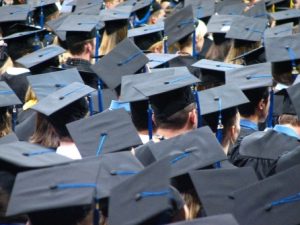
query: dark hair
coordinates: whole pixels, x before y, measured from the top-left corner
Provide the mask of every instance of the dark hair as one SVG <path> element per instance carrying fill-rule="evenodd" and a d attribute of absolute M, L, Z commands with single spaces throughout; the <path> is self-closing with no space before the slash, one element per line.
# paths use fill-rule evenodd
<path fill-rule="evenodd" d="M 231 46 L 231 40 L 229 39 L 225 39 L 225 35 L 223 34 L 217 34 L 213 34 L 213 42 L 208 51 L 206 54 L 205 58 L 208 59 L 218 61 L 224 61 Z M 222 35 L 224 36 L 224 38 L 223 39 Z"/>
<path fill-rule="evenodd" d="M 237 107 L 233 107 L 228 109 L 222 110 L 222 123 L 224 127 L 223 132 L 223 137 L 225 137 L 227 133 L 229 128 L 235 124 L 236 116 L 238 112 L 238 108 Z M 217 131 L 218 123 L 219 112 L 215 112 L 203 116 L 204 124 L 209 126 L 214 133 L 218 132 Z"/>
<path fill-rule="evenodd" d="M 89 43 L 89 45 L 90 43 L 93 47 L 94 45 L 92 34 L 87 34 L 76 32 L 67 32 L 66 37 L 66 42 L 68 49 L 69 50 L 71 54 L 76 55 L 83 53 L 85 45 Z"/>
<path fill-rule="evenodd" d="M 247 97 L 249 99 L 249 103 L 238 106 L 239 111 L 242 116 L 244 117 L 248 117 L 255 114 L 255 111 L 258 106 L 258 105 L 261 100 L 268 101 L 269 94 L 269 90 L 268 87 L 260 87 L 262 88 L 258 88 L 247 90 L 245 90 L 244 93 Z"/>
<path fill-rule="evenodd" d="M 162 117 L 157 117 L 154 112 L 154 115 L 157 127 L 165 129 L 179 129 L 183 127 L 186 123 L 188 119 L 189 114 L 192 110 L 196 109 L 196 107 L 195 103 L 191 103 L 183 109 L 166 118 Z"/>
<path fill-rule="evenodd" d="M 70 137 L 70 135 L 66 127 L 66 124 L 78 120 L 82 118 L 84 118 L 88 111 L 88 107 L 87 102 L 85 98 L 82 98 L 72 103 L 60 110 L 54 113 L 48 117 L 48 119 L 53 126 L 60 138 L 65 137 Z"/>
<path fill-rule="evenodd" d="M 92 209 L 91 205 L 87 205 L 85 206 L 80 206 L 63 208 L 47 210 L 38 212 L 30 213 L 28 214 L 29 220 L 30 218 L 31 225 L 52 225 L 56 224 L 63 225 L 78 225 L 78 223 L 82 222 L 88 215 Z"/>
<path fill-rule="evenodd" d="M 292 85 L 295 79 L 295 78 L 292 74 L 292 69 L 293 71 L 292 65 L 290 61 L 286 61 L 282 62 L 278 62 L 272 63 L 272 75 L 275 81 L 287 85 Z M 300 60 L 296 60 L 296 64 L 299 65 L 300 61 Z M 299 68 L 298 69 L 299 71 Z"/>

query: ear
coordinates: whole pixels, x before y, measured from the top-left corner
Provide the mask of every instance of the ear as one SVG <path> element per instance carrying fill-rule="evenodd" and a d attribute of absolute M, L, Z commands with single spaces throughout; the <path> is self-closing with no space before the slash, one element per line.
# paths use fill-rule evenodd
<path fill-rule="evenodd" d="M 261 99 L 258 104 L 258 109 L 261 111 L 265 109 L 267 105 L 267 101 L 263 99 Z"/>
<path fill-rule="evenodd" d="M 85 49 L 86 53 L 93 53 L 93 48 L 92 44 L 88 42 L 88 43 L 85 44 Z"/>
<path fill-rule="evenodd" d="M 196 109 L 194 109 L 190 112 L 189 113 L 189 120 L 193 127 L 196 127 L 198 122 L 197 113 Z"/>

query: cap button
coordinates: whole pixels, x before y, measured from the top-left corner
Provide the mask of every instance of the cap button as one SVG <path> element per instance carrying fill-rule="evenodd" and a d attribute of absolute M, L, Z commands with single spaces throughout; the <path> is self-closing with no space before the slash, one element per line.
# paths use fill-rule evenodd
<path fill-rule="evenodd" d="M 246 79 L 250 80 L 248 79 L 251 79 L 251 75 L 247 75 L 246 78 Z"/>
<path fill-rule="evenodd" d="M 135 200 L 138 201 L 142 199 L 142 195 L 139 193 L 138 192 L 135 196 Z"/>
<path fill-rule="evenodd" d="M 111 170 L 110 173 L 112 175 L 116 175 L 116 170 Z"/>
<path fill-rule="evenodd" d="M 59 99 L 59 100 L 63 100 L 64 98 L 64 96 L 60 96 Z"/>
<path fill-rule="evenodd" d="M 219 101 L 219 97 L 214 97 L 214 101 Z"/>
<path fill-rule="evenodd" d="M 288 49 L 290 48 L 289 45 L 286 45 L 285 48 Z"/>

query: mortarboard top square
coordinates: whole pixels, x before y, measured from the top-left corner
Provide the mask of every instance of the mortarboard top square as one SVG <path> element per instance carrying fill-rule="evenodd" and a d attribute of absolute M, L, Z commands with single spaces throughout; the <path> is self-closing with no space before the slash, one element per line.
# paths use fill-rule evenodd
<path fill-rule="evenodd" d="M 123 152 L 112 153 L 106 154 L 101 157 L 96 159 L 100 162 L 100 170 L 98 178 L 97 195 L 97 199 L 101 200 L 110 196 L 111 189 L 115 187 L 119 184 L 131 177 L 141 172 L 144 168 L 142 164 L 138 160 L 131 152 L 127 151 Z"/>
<path fill-rule="evenodd" d="M 8 45 L 10 41 L 19 41 L 19 39 L 23 39 L 28 37 L 32 37 L 46 30 L 33 30 L 31 31 L 26 31 L 22 32 L 14 33 L 10 35 L 0 38 L 0 40 L 5 40 L 5 42 L 8 42 Z"/>
<path fill-rule="evenodd" d="M 293 23 L 286 23 L 288 24 L 279 25 L 274 27 L 268 28 L 265 30 L 264 34 L 264 38 L 276 37 L 292 35 L 293 33 Z"/>
<path fill-rule="evenodd" d="M 10 22 L 25 21 L 27 20 L 29 12 L 31 11 L 31 7 L 29 5 L 23 4 L 21 5 L 13 5 L 2 7 L 0 7 L 0 23 Z"/>
<path fill-rule="evenodd" d="M 132 7 L 130 6 L 120 6 L 118 5 L 117 7 L 110 9 L 105 9 L 100 11 L 100 20 L 105 22 L 114 21 L 125 20 L 127 21 L 129 19 L 131 12 Z"/>
<path fill-rule="evenodd" d="M 216 112 L 219 112 L 220 108 L 220 101 L 221 103 L 221 110 L 223 110 L 241 105 L 249 102 L 249 101 L 242 91 L 238 86 L 230 84 L 226 85 L 228 84 L 217 87 L 208 89 L 200 92 L 199 96 L 199 100 L 201 108 L 201 114 L 204 115 Z M 233 102 L 232 99 L 236 99 Z"/>
<path fill-rule="evenodd" d="M 232 22 L 234 18 L 238 18 L 238 16 L 236 15 L 213 15 L 210 19 L 207 25 L 208 33 L 224 33 L 224 34 L 228 32 L 230 28 Z"/>
<path fill-rule="evenodd" d="M 267 27 L 268 20 L 263 18 L 254 18 L 243 16 L 245 17 L 240 17 L 236 18 L 233 20 L 229 31 L 227 32 L 226 37 L 227 38 L 242 40 L 251 41 L 259 41 L 262 39 L 264 32 Z"/>
<path fill-rule="evenodd" d="M 188 132 L 185 134 L 181 135 L 156 143 L 150 143 L 142 146 L 136 150 L 136 157 L 146 166 L 150 163 L 161 160 L 162 159 L 168 157 L 167 163 L 171 166 L 171 177 L 176 177 L 187 174 L 190 171 L 207 167 L 212 165 L 218 162 L 226 160 L 226 156 L 220 145 L 212 132 L 209 127 L 204 127 Z"/>
<path fill-rule="evenodd" d="M 213 169 L 194 171 L 189 172 L 192 182 L 202 206 L 206 216 L 229 213 L 233 213 L 234 203 L 233 199 L 229 198 L 230 194 L 235 191 L 242 188 L 254 183 L 258 181 L 258 179 L 253 168 L 251 167 L 244 167 L 246 168 L 223 169 Z"/>
<path fill-rule="evenodd" d="M 9 143 L 14 142 L 20 141 L 18 139 L 18 138 L 14 132 L 12 132 L 0 138 L 0 145 Z"/>
<path fill-rule="evenodd" d="M 265 3 L 264 1 L 260 1 L 255 3 L 254 4 L 254 5 L 248 9 L 248 10 L 243 13 L 243 15 L 250 17 L 259 18 L 268 18 L 268 14 Z"/>
<path fill-rule="evenodd" d="M 296 83 L 298 84 L 293 85 L 286 89 L 282 90 L 284 96 L 282 108 L 282 114 L 290 114 L 294 115 L 296 114 L 300 119 L 300 105 L 298 100 L 299 100 L 300 95 L 300 91 L 299 86 L 300 88 L 300 83 Z M 278 94 L 283 94 L 279 92 Z"/>
<path fill-rule="evenodd" d="M 268 7 L 273 5 L 273 4 L 277 5 L 275 4 L 280 4 L 285 2 L 288 0 L 265 0 L 266 6 L 268 6 Z"/>
<path fill-rule="evenodd" d="M 66 51 L 66 50 L 61 47 L 57 45 L 49 45 L 49 46 L 37 50 L 18 59 L 15 61 L 26 68 L 30 69 L 31 68 L 38 65 L 43 63 L 51 59 L 60 55 Z"/>
<path fill-rule="evenodd" d="M 259 225 L 271 224 L 274 225 L 300 224 L 299 212 L 300 202 L 298 199 L 300 185 L 299 180 L 299 172 L 300 166 L 298 165 L 287 170 L 265 179 L 255 184 L 251 185 L 233 193 L 232 196 L 235 202 L 234 215 L 241 224 L 246 225 L 254 224 Z M 245 199 L 251 195 L 251 199 L 245 201 Z"/>
<path fill-rule="evenodd" d="M 129 0 L 125 1 L 119 4 L 118 7 L 129 6 L 133 7 L 131 9 L 131 13 L 134 12 L 135 12 L 148 6 L 152 4 L 152 1 L 150 0 Z"/>
<path fill-rule="evenodd" d="M 75 11 L 72 13 L 76 14 L 93 15 L 99 15 L 99 13 L 102 7 L 103 1 L 95 0 L 80 0 L 82 1 L 77 1 L 76 4 Z"/>
<path fill-rule="evenodd" d="M 110 105 L 113 100 L 117 100 L 118 98 L 118 97 L 115 91 L 107 88 L 101 90 L 102 92 L 102 98 L 103 110 L 109 109 Z M 91 94 L 91 95 L 93 99 L 93 108 L 95 112 L 99 112 L 98 92 L 96 91 Z"/>
<path fill-rule="evenodd" d="M 31 108 L 47 116 L 49 116 L 54 113 L 68 105 L 94 91 L 94 89 L 88 86 L 78 82 L 73 82 L 73 83 L 66 86 L 62 88 L 57 91 L 50 94 L 46 97 L 42 99 L 35 105 Z"/>
<path fill-rule="evenodd" d="M 147 25 L 140 27 L 128 30 L 128 35 L 126 36 L 130 38 L 133 37 L 143 36 L 147 35 L 163 31 L 164 29 L 164 22 L 162 21 L 155 24 L 149 25 Z"/>
<path fill-rule="evenodd" d="M 68 14 L 63 14 L 61 15 L 57 18 L 46 22 L 46 26 L 50 28 L 60 39 L 60 40 L 65 41 L 66 39 L 66 32 L 64 31 L 59 31 L 57 30 L 68 16 Z"/>
<path fill-rule="evenodd" d="M 123 75 L 134 74 L 144 66 L 149 61 L 145 54 L 131 41 L 127 38 L 121 42 L 110 52 L 98 61 L 95 65 L 91 66 L 91 68 L 104 82 L 110 89 L 114 89 L 121 84 L 121 78 Z"/>
<path fill-rule="evenodd" d="M 100 21 L 100 17 L 96 15 L 76 15 L 70 14 L 57 29 L 57 31 L 77 32 L 85 32 L 89 33 L 93 31 L 96 27 L 96 29 L 100 29 L 104 27 L 104 24 Z"/>
<path fill-rule="evenodd" d="M 76 68 L 71 69 L 63 70 L 60 71 L 41 74 L 34 75 L 30 76 L 27 76 L 27 79 L 34 92 L 39 100 L 40 100 L 46 97 L 50 94 L 53 93 L 59 89 L 64 87 L 74 82 L 78 82 L 83 83 L 83 81 L 79 73 Z"/>
<path fill-rule="evenodd" d="M 192 5 L 190 5 L 168 17 L 164 20 L 165 24 L 165 34 L 168 38 L 167 42 L 169 46 L 180 40 L 188 35 L 192 34 L 195 30 L 195 22 L 194 18 Z"/>
<path fill-rule="evenodd" d="M 164 70 L 162 70 L 166 72 L 163 76 L 159 73 L 156 73 L 152 74 L 150 80 L 144 81 L 142 79 L 141 83 L 137 84 L 133 87 L 145 96 L 149 97 L 152 96 L 165 93 L 185 87 L 186 87 L 199 82 L 200 80 L 190 73 L 188 69 L 185 67 L 176 67 L 178 68 L 173 68 Z"/>
<path fill-rule="evenodd" d="M 271 87 L 273 84 L 273 80 L 271 67 L 271 63 L 259 63 L 261 64 L 257 64 L 240 68 L 234 69 L 226 72 L 226 84 L 231 84 L 236 85 L 242 90 L 246 90 L 258 88 L 263 87 Z"/>
<path fill-rule="evenodd" d="M 57 0 L 28 0 L 27 3 L 29 5 L 32 7 L 36 8 L 45 6 L 49 5 L 54 4 L 59 1 Z"/>
<path fill-rule="evenodd" d="M 109 209 L 108 224 L 121 224 L 125 225 L 134 224 L 140 224 L 153 217 L 157 216 L 161 213 L 172 209 L 170 202 L 170 185 L 169 187 L 170 166 L 163 160 L 148 167 L 138 174 L 128 179 L 116 187 L 112 189 L 109 201 Z M 144 197 L 145 193 L 162 193 L 161 195 Z"/>
<path fill-rule="evenodd" d="M 17 175 L 6 214 L 8 216 L 20 214 L 29 213 L 74 206 L 90 205 L 94 203 L 96 191 L 96 187 L 100 164 L 97 162 L 88 162 L 82 161 L 80 162 L 73 163 L 66 165 L 20 173 Z M 74 185 L 79 185 L 75 189 Z"/>
<path fill-rule="evenodd" d="M 129 148 L 137 146 L 142 144 L 137 132 L 128 113 L 125 110 L 121 109 L 117 110 L 103 112 L 95 115 L 88 118 L 83 119 L 67 124 L 67 128 L 71 135 L 82 156 L 83 157 L 92 156 L 96 156 L 102 153 L 110 153 L 125 150 Z"/>
<path fill-rule="evenodd" d="M 0 168 L 5 170 L 20 171 L 39 168 L 52 166 L 60 164 L 68 163 L 72 160 L 56 153 L 55 150 L 44 147 L 39 145 L 33 144 L 27 142 L 23 142 L 15 141 L 17 142 L 12 142 L 1 144 L 0 155 L 0 160 L 1 164 Z"/>
<path fill-rule="evenodd" d="M 154 68 L 161 66 L 175 58 L 178 57 L 178 54 L 170 54 L 154 53 L 149 53 L 146 55 L 149 59 L 149 63 L 148 64 L 151 69 Z"/>
<path fill-rule="evenodd" d="M 80 9 L 88 7 L 89 8 L 91 6 L 98 5 L 102 5 L 103 1 L 104 0 L 79 0 L 81 1 L 76 1 L 76 8 L 80 8 Z"/>
<path fill-rule="evenodd" d="M 22 104 L 21 100 L 19 99 L 15 93 L 8 85 L 5 81 L 0 81 L 0 107 L 7 107 L 9 106 Z"/>
<path fill-rule="evenodd" d="M 260 64 L 261 63 L 266 62 L 265 55 L 265 48 L 262 46 L 259 47 L 243 54 L 238 56 L 233 59 L 232 60 L 233 63 L 236 60 L 241 59 L 243 60 L 243 64 L 246 65 Z"/>
<path fill-rule="evenodd" d="M 290 9 L 288 10 L 280 11 L 272 13 L 269 14 L 270 17 L 275 20 L 277 25 L 284 24 L 289 22 L 293 22 L 295 26 L 296 25 L 299 24 L 300 12 L 300 10 L 298 9 Z"/>
<path fill-rule="evenodd" d="M 222 7 L 218 8 L 220 9 L 216 12 L 220 15 L 242 15 L 245 9 L 246 6 L 247 5 L 241 2 L 237 2 L 239 3 L 228 4 L 230 5 L 226 4 L 225 3 Z"/>
<path fill-rule="evenodd" d="M 290 61 L 298 59 L 300 59 L 300 41 L 299 43 L 300 34 L 293 34 L 293 35 L 278 37 L 265 38 L 264 42 L 265 44 L 266 57 L 267 61 L 272 62 L 277 62 Z"/>
<path fill-rule="evenodd" d="M 220 214 L 222 215 L 218 215 L 206 217 L 198 219 L 194 219 L 190 221 L 179 222 L 170 224 L 171 225 L 213 225 L 239 225 L 235 218 L 234 218 L 232 214 Z"/>
<path fill-rule="evenodd" d="M 214 1 L 198 0 L 185 0 L 184 2 L 184 6 L 192 5 L 194 12 L 194 16 L 199 19 L 200 19 L 212 16 L 215 12 L 215 3 Z"/>

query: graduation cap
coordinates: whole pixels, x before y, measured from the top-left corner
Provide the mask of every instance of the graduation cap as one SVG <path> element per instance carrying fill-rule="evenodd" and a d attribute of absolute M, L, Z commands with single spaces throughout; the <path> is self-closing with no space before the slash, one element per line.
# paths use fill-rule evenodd
<path fill-rule="evenodd" d="M 160 214 L 166 211 L 172 210 L 171 199 L 172 195 L 169 185 L 170 165 L 166 164 L 165 161 L 160 161 L 153 165 L 148 167 L 138 174 L 128 179 L 116 187 L 112 189 L 109 201 L 109 209 L 108 224 L 122 224 L 126 225 L 133 224 L 139 224 L 159 215 Z M 126 191 L 126 195 L 124 195 L 124 191 Z M 163 221 L 164 223 L 170 221 Z"/>
<path fill-rule="evenodd" d="M 82 157 L 93 156 L 99 156 L 102 154 L 120 151 L 136 146 L 141 145 L 142 143 L 128 113 L 123 109 L 119 109 L 121 110 L 116 110 L 103 112 L 92 116 L 88 118 L 86 118 L 67 124 L 67 128 L 80 152 Z M 91 136 L 91 132 L 93 133 Z"/>
<path fill-rule="evenodd" d="M 119 29 L 120 29 L 128 25 L 128 21 L 130 17 L 132 9 L 132 6 L 120 6 L 118 5 L 117 7 L 110 9 L 105 9 L 100 11 L 100 20 L 104 22 L 105 22 L 105 31 L 106 31 L 108 35 L 113 33 Z"/>
<path fill-rule="evenodd" d="M 79 14 L 90 15 L 99 15 L 100 9 L 101 9 L 103 5 L 103 1 L 95 0 L 80 0 L 82 1 L 77 1 L 76 4 L 75 9 L 73 13 L 76 14 L 81 15 Z"/>
<path fill-rule="evenodd" d="M 231 60 L 233 62 L 237 60 L 242 59 L 244 65 L 249 65 L 258 64 L 266 62 L 265 55 L 265 48 L 262 46 L 259 47 L 252 50 L 242 54 L 236 57 Z"/>
<path fill-rule="evenodd" d="M 165 36 L 167 37 L 167 41 L 168 45 L 169 46 L 180 40 L 188 35 L 192 34 L 195 30 L 195 25 L 193 11 L 192 5 L 190 5 L 186 7 L 177 12 L 170 16 L 165 19 Z"/>
<path fill-rule="evenodd" d="M 226 63 L 222 62 L 204 59 L 201 60 L 193 64 L 192 66 L 201 70 L 201 83 L 205 84 L 206 83 L 210 83 L 219 84 L 217 83 L 225 84 L 225 72 L 228 71 L 239 68 L 240 68 L 244 67 L 242 65 Z"/>
<path fill-rule="evenodd" d="M 175 223 L 171 223 L 170 225 L 213 225 L 239 225 L 235 218 L 234 218 L 232 214 L 220 214 L 222 215 L 218 215 L 206 217 L 198 219 L 194 219 L 190 221 L 179 222 Z"/>
<path fill-rule="evenodd" d="M 5 81 L 0 81 L 0 107 L 5 107 L 15 105 L 22 104 L 22 103 L 18 97 L 15 93 L 8 85 Z"/>
<path fill-rule="evenodd" d="M 119 4 L 117 7 L 125 7 L 123 6 L 131 7 L 131 13 L 138 11 L 152 4 L 152 1 L 150 0 L 129 0 L 125 1 Z"/>
<path fill-rule="evenodd" d="M 230 30 L 231 24 L 233 20 L 239 17 L 240 16 L 234 15 L 213 15 L 208 22 L 207 26 L 208 32 L 209 33 L 218 33 L 225 34 Z"/>
<path fill-rule="evenodd" d="M 234 203 L 233 199 L 229 197 L 231 193 L 241 188 L 245 187 L 258 181 L 258 179 L 255 173 L 253 168 L 249 167 L 244 168 L 224 169 L 212 169 L 206 170 L 192 171 L 189 173 L 198 197 L 201 203 L 203 209 L 203 213 L 207 216 L 229 213 L 233 213 Z"/>
<path fill-rule="evenodd" d="M 141 172 L 144 168 L 142 164 L 138 160 L 131 152 L 127 151 L 125 152 L 121 152 L 105 154 L 100 158 L 95 159 L 98 160 L 100 164 L 100 172 L 98 178 L 97 195 L 97 199 L 102 200 L 110 196 L 110 193 L 113 188 L 120 184 L 124 181 L 133 176 Z"/>
<path fill-rule="evenodd" d="M 46 97 L 50 94 L 74 82 L 78 82 L 83 83 L 83 81 L 81 77 L 76 68 L 72 68 L 74 69 L 70 69 L 53 72 L 41 74 L 36 75 L 28 76 L 27 77 L 29 83 L 36 95 L 39 100 L 40 100 Z"/>
<path fill-rule="evenodd" d="M 261 64 L 257 64 L 253 65 L 226 71 L 226 84 L 236 84 L 241 90 L 245 90 L 258 88 L 263 87 L 271 87 L 273 83 L 273 80 L 271 68 L 271 63 L 259 63 Z"/>
<path fill-rule="evenodd" d="M 242 2 L 238 1 L 238 2 L 236 1 L 230 4 L 224 4 L 227 3 L 226 1 L 222 1 L 225 3 L 222 5 L 217 7 L 217 13 L 220 15 L 242 15 L 246 7 L 246 4 Z"/>
<path fill-rule="evenodd" d="M 11 22 L 19 22 L 21 21 L 26 22 L 28 18 L 28 15 L 31 10 L 31 8 L 30 6 L 25 4 L 20 4 L 22 5 L 12 5 L 4 7 L 0 7 L 0 25 L 2 25 L 2 23 Z"/>
<path fill-rule="evenodd" d="M 50 45 L 46 47 L 38 50 L 32 53 L 26 55 L 16 60 L 16 62 L 29 69 L 39 65 L 46 62 L 46 61 L 51 60 L 51 59 L 60 55 L 66 51 L 66 50 L 61 47 L 57 45 Z"/>
<path fill-rule="evenodd" d="M 194 12 L 194 16 L 199 19 L 203 19 L 212 16 L 215 12 L 215 3 L 214 1 L 196 0 L 185 0 L 184 2 L 184 6 L 192 5 Z"/>
<path fill-rule="evenodd" d="M 95 199 L 97 180 L 100 166 L 99 162 L 80 161 L 72 164 L 37 170 L 27 172 L 19 173 L 16 178 L 7 210 L 6 215 L 9 216 L 20 214 L 37 212 L 74 206 L 90 205 L 94 203 Z"/>
<path fill-rule="evenodd" d="M 14 142 L 20 141 L 18 139 L 18 138 L 14 132 L 12 132 L 0 138 L 0 145 L 9 143 Z"/>
<path fill-rule="evenodd" d="M 110 107 L 111 102 L 118 99 L 118 97 L 115 91 L 107 88 L 105 88 L 101 90 L 102 94 L 102 100 L 103 110 L 109 109 Z M 93 98 L 92 104 L 93 102 L 93 108 L 95 112 L 99 112 L 99 109 L 98 92 L 94 92 L 91 94 L 92 100 Z"/>
<path fill-rule="evenodd" d="M 253 3 L 255 4 L 251 6 L 248 10 L 243 13 L 243 15 L 256 18 L 268 18 L 268 13 L 266 9 L 266 6 L 264 1 L 260 1 L 255 3 Z"/>
<path fill-rule="evenodd" d="M 127 35 L 129 38 L 133 38 L 134 42 L 140 49 L 145 50 L 149 49 L 152 45 L 162 40 L 163 38 L 162 32 L 164 29 L 164 23 L 162 22 L 158 22 L 158 23 L 151 25 L 147 25 L 129 30 Z"/>
<path fill-rule="evenodd" d="M 259 41 L 263 38 L 264 32 L 267 27 L 268 20 L 263 18 L 251 18 L 244 16 L 245 17 L 240 17 L 234 18 L 231 24 L 230 30 L 227 32 L 225 37 L 239 40 L 254 41 Z"/>
<path fill-rule="evenodd" d="M 127 38 L 121 42 L 110 52 L 95 64 L 91 68 L 104 82 L 110 89 L 114 89 L 118 87 L 121 83 L 121 78 L 123 75 L 134 74 L 139 70 L 149 61 L 145 54 L 134 44 Z"/>
<path fill-rule="evenodd" d="M 54 113 L 68 105 L 94 91 L 94 89 L 88 86 L 78 82 L 74 82 L 62 88 L 57 91 L 50 94 L 46 97 L 42 99 L 35 105 L 31 108 L 47 116 L 49 116 Z"/>
<path fill-rule="evenodd" d="M 299 199 L 299 171 L 300 167 L 298 164 L 297 166 L 273 176 L 265 179 L 259 182 L 244 188 L 232 194 L 235 204 L 234 215 L 241 224 L 248 225 L 252 224 L 261 225 L 269 224 L 276 225 L 289 225 L 299 224 L 300 220 L 298 212 L 298 208 L 300 204 Z M 244 200 L 251 195 L 251 199 Z"/>
<path fill-rule="evenodd" d="M 47 21 L 46 25 L 58 36 L 61 41 L 65 41 L 66 39 L 66 31 L 59 31 L 57 30 L 66 19 L 67 17 L 68 19 L 68 14 L 61 14 L 58 18 L 50 20 L 51 21 Z"/>
<path fill-rule="evenodd" d="M 171 165 L 171 173 L 170 177 L 176 177 L 187 174 L 190 171 L 207 167 L 212 166 L 218 162 L 226 160 L 226 156 L 220 145 L 217 141 L 214 135 L 208 127 L 203 127 L 175 137 L 156 143 L 148 143 L 136 149 L 136 157 L 146 166 L 162 159 L 168 157 L 168 164 Z"/>
<path fill-rule="evenodd" d="M 277 37 L 284 36 L 288 36 L 293 34 L 293 23 L 287 23 L 285 24 L 280 25 L 273 27 L 267 28 L 264 33 L 264 38 Z"/>
<path fill-rule="evenodd" d="M 70 159 L 60 155 L 56 153 L 54 149 L 50 149 L 42 146 L 25 142 L 18 141 L 12 142 L 8 141 L 10 142 L 1 144 L 0 155 L 1 167 L 0 165 L 1 170 L 7 170 L 15 172 L 52 166 L 67 163 L 71 161 Z"/>
<path fill-rule="evenodd" d="M 298 9 L 291 9 L 287 10 L 271 13 L 269 15 L 271 18 L 275 20 L 277 25 L 279 25 L 291 22 L 295 25 L 299 24 L 300 12 L 300 10 Z"/>
<path fill-rule="evenodd" d="M 171 54 L 153 53 L 149 53 L 145 55 L 149 58 L 149 62 L 148 64 L 151 69 L 154 68 L 168 65 L 168 62 L 174 59 L 179 56 L 176 54 Z"/>

